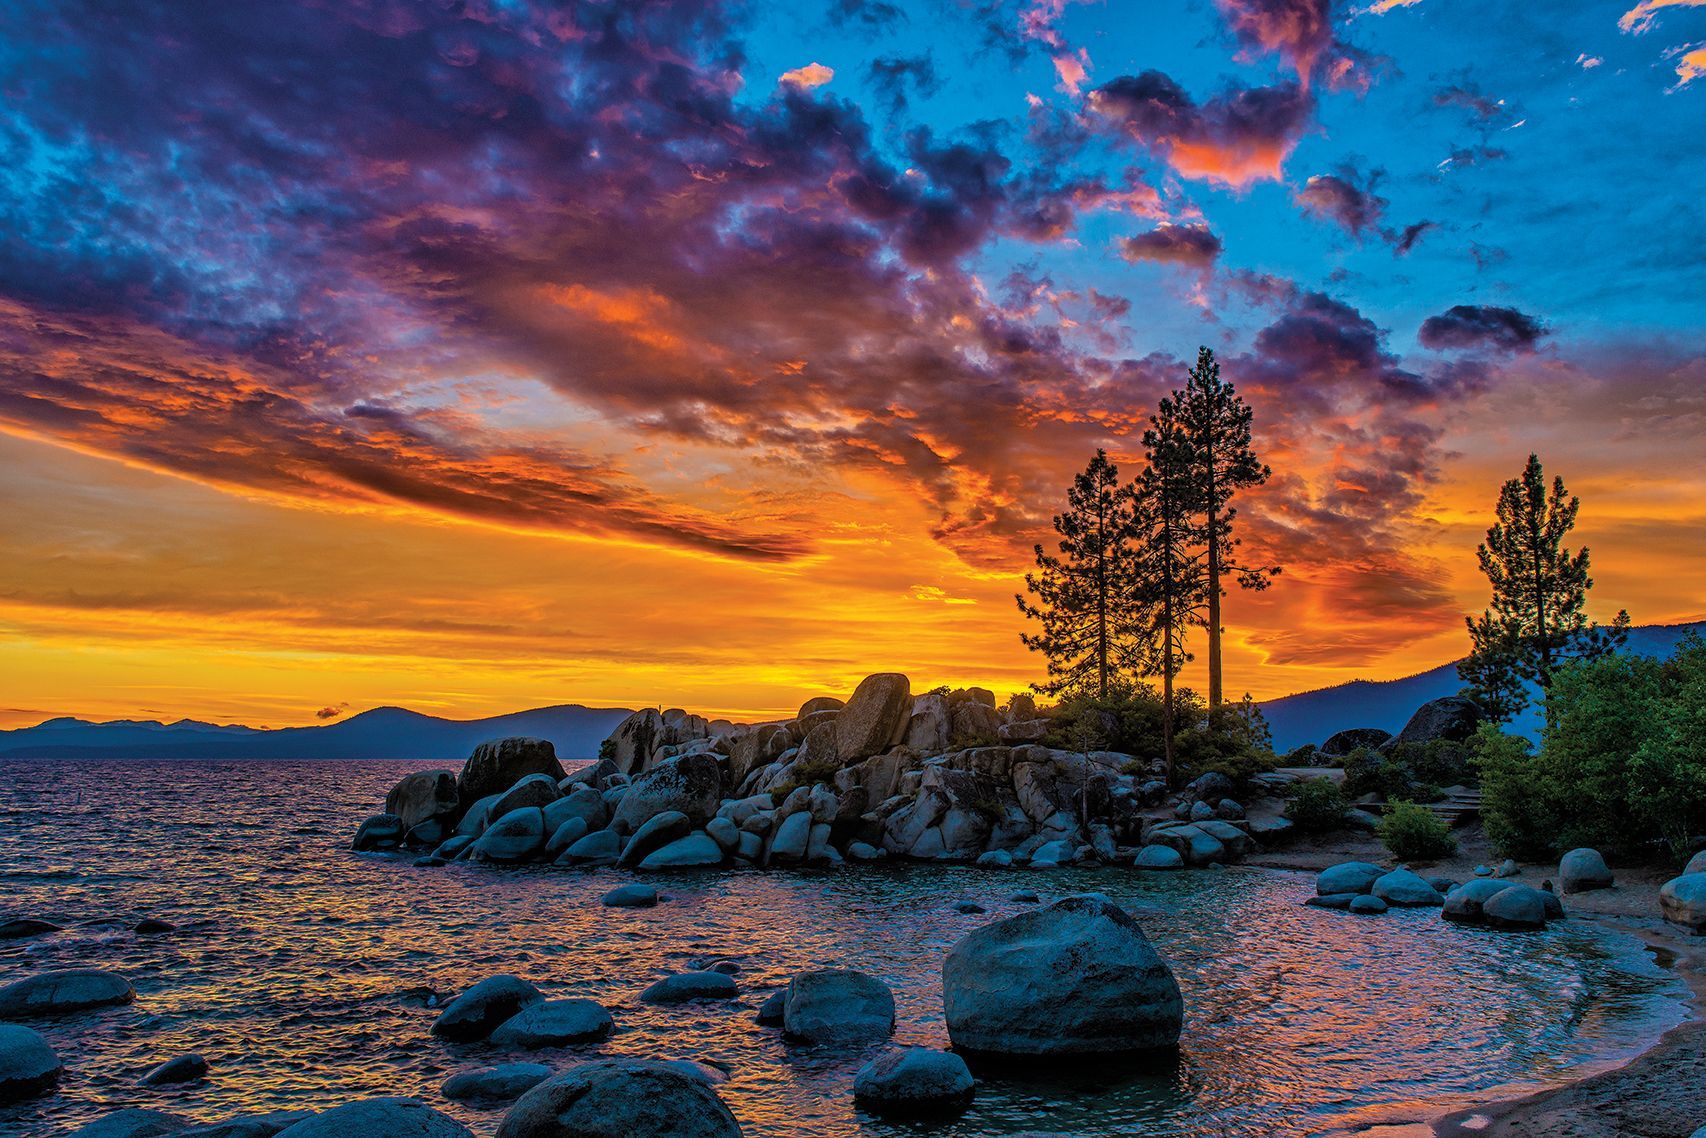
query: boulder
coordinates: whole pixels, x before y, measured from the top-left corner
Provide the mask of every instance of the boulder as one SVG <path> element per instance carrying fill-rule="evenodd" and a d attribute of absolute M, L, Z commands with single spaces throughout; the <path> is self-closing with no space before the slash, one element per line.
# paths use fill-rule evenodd
<path fill-rule="evenodd" d="M 571 817 L 564 821 L 553 831 L 545 846 L 545 855 L 552 857 L 558 856 L 586 835 L 588 831 L 588 825 L 585 819 L 580 817 Z M 549 816 L 545 824 L 549 826 Z"/>
<path fill-rule="evenodd" d="M 62 1065 L 53 1049 L 40 1034 L 25 1026 L 0 1023 L 0 1104 L 11 1103 L 38 1095 L 56 1084 L 62 1072 Z"/>
<path fill-rule="evenodd" d="M 187 1119 L 161 1111 L 141 1108 L 127 1108 L 107 1114 L 98 1119 L 63 1134 L 61 1138 L 158 1138 L 158 1136 L 179 1134 L 191 1125 Z"/>
<path fill-rule="evenodd" d="M 1613 875 L 1600 853 L 1592 848 L 1577 848 L 1566 853 L 1560 860 L 1559 869 L 1560 889 L 1565 894 L 1569 894 L 1613 887 L 1614 881 Z"/>
<path fill-rule="evenodd" d="M 1035 868 L 1056 868 L 1063 865 L 1069 865 L 1077 860 L 1077 847 L 1075 843 L 1063 840 L 1055 840 L 1044 843 L 1036 848 L 1031 857 L 1031 865 Z"/>
<path fill-rule="evenodd" d="M 1334 910 L 1347 910 L 1353 901 L 1364 895 L 1351 893 L 1337 893 L 1324 895 L 1318 894 L 1309 898 L 1303 903 L 1307 906 Z"/>
<path fill-rule="evenodd" d="M 192 1082 L 205 1078 L 209 1068 L 206 1059 L 201 1054 L 190 1053 L 162 1062 L 144 1075 L 141 1081 L 144 1085 L 156 1086 Z"/>
<path fill-rule="evenodd" d="M 484 797 L 503 794 L 528 775 L 543 774 L 550 776 L 554 784 L 567 777 L 549 741 L 535 738 L 511 737 L 479 744 L 458 775 L 458 797 L 465 807 Z"/>
<path fill-rule="evenodd" d="M 1486 900 L 1482 906 L 1482 919 L 1488 924 L 1498 928 L 1515 929 L 1538 929 L 1545 925 L 1547 917 L 1545 901 L 1539 891 L 1524 885 L 1509 885 Z"/>
<path fill-rule="evenodd" d="M 1661 888 L 1659 894 L 1660 909 L 1665 920 L 1698 933 L 1706 930 L 1706 872 L 1686 873 L 1667 882 Z"/>
<path fill-rule="evenodd" d="M 1442 915 L 1445 920 L 1461 923 L 1479 923 L 1482 919 L 1482 909 L 1487 900 L 1510 887 L 1505 882 L 1484 878 L 1477 878 L 1455 888 L 1445 896 Z"/>
<path fill-rule="evenodd" d="M 653 1004 L 673 1004 L 693 1001 L 735 999 L 738 995 L 738 989 L 734 980 L 724 973 L 711 971 L 699 971 L 676 974 L 666 977 L 649 986 L 640 996 L 642 1002 Z"/>
<path fill-rule="evenodd" d="M 1331 758 L 1343 758 L 1359 748 L 1376 748 L 1392 738 L 1391 732 L 1378 728 L 1352 728 L 1339 731 L 1330 736 L 1315 749 L 1320 755 Z"/>
<path fill-rule="evenodd" d="M 1706 849 L 1694 854 L 1683 870 L 1681 875 L 1685 876 L 1700 873 L 1706 873 Z"/>
<path fill-rule="evenodd" d="M 603 1040 L 613 1031 L 613 1021 L 607 1010 L 591 999 L 569 998 L 534 1003 L 505 1021 L 491 1033 L 490 1040 L 496 1046 L 535 1050 Z"/>
<path fill-rule="evenodd" d="M 602 757 L 575 770 L 559 782 L 559 790 L 565 795 L 572 794 L 575 789 L 582 786 L 596 790 L 602 789 L 611 777 L 626 778 L 617 763 L 609 757 Z"/>
<path fill-rule="evenodd" d="M 279 1138 L 473 1138 L 472 1132 L 466 1127 L 416 1099 L 397 1097 L 379 1097 L 348 1103 L 300 1121 L 279 1132 Z"/>
<path fill-rule="evenodd" d="M 20 939 L 34 937 L 61 930 L 60 926 L 49 921 L 33 918 L 20 918 L 0 922 L 0 940 Z"/>
<path fill-rule="evenodd" d="M 1365 894 L 1370 892 L 1375 881 L 1385 876 L 1387 871 L 1370 863 L 1353 861 L 1337 864 L 1321 872 L 1317 881 L 1317 894 L 1324 895 L 1343 893 Z"/>
<path fill-rule="evenodd" d="M 856 1075 L 854 1089 L 855 1103 L 874 1114 L 895 1117 L 940 1117 L 958 1115 L 969 1106 L 975 1094 L 975 1082 L 964 1060 L 955 1054 L 919 1047 L 910 1047 L 903 1050 L 886 1052 L 865 1065 Z"/>
<path fill-rule="evenodd" d="M 1013 856 L 1009 851 L 997 849 L 987 851 L 975 858 L 975 864 L 980 867 L 1001 869 L 1013 866 Z"/>
<path fill-rule="evenodd" d="M 789 862 L 797 862 L 806 859 L 812 833 L 812 820 L 809 812 L 802 811 L 790 815 L 783 820 L 772 837 L 768 849 L 768 859 Z"/>
<path fill-rule="evenodd" d="M 609 891 L 602 896 L 601 902 L 605 907 L 644 908 L 654 907 L 659 901 L 659 895 L 654 887 L 641 883 L 632 883 Z"/>
<path fill-rule="evenodd" d="M 992 706 L 971 700 L 955 701 L 950 696 L 951 722 L 951 739 L 955 745 L 973 745 L 996 742 L 1002 723 L 999 714 Z"/>
<path fill-rule="evenodd" d="M 1246 813 L 1244 807 L 1235 800 L 1228 798 L 1220 800 L 1215 807 L 1215 812 L 1218 818 L 1230 821 L 1244 820 Z"/>
<path fill-rule="evenodd" d="M 634 779 L 615 807 L 612 825 L 629 833 L 656 815 L 671 811 L 686 815 L 692 826 L 701 826 L 715 815 L 721 801 L 721 771 L 715 756 L 705 753 L 694 753 L 664 760 Z"/>
<path fill-rule="evenodd" d="M 491 808 L 500 798 L 502 794 L 493 794 L 473 802 L 462 815 L 457 824 L 455 832 L 459 836 L 477 837 L 484 829 L 491 817 Z"/>
<path fill-rule="evenodd" d="M 669 810 L 655 814 L 641 824 L 623 848 L 617 864 L 624 867 L 635 867 L 651 853 L 685 837 L 692 832 L 693 826 L 687 815 L 679 811 Z"/>
<path fill-rule="evenodd" d="M 1231 779 L 1226 775 L 1217 771 L 1209 771 L 1199 776 L 1186 785 L 1185 792 L 1187 798 L 1203 801 L 1213 802 L 1232 797 L 1236 789 Z"/>
<path fill-rule="evenodd" d="M 470 847 L 470 859 L 475 861 L 514 862 L 525 860 L 543 851 L 548 835 L 545 829 L 543 811 L 537 806 L 520 807 L 499 817 L 486 828 Z"/>
<path fill-rule="evenodd" d="M 1439 906 L 1443 904 L 1444 898 L 1433 886 L 1416 874 L 1406 869 L 1399 868 L 1378 878 L 1372 883 L 1371 894 L 1392 906 L 1409 907 Z"/>
<path fill-rule="evenodd" d="M 1423 744 L 1438 740 L 1464 742 L 1473 736 L 1484 718 L 1479 706 L 1464 696 L 1446 696 L 1425 703 L 1414 713 L 1399 734 L 1380 744 L 1380 749 L 1389 751 L 1402 744 Z"/>
<path fill-rule="evenodd" d="M 621 838 L 613 831 L 606 829 L 588 834 L 568 846 L 556 860 L 556 864 L 563 865 L 607 866 L 615 864 L 621 852 Z"/>
<path fill-rule="evenodd" d="M 1353 897 L 1346 908 L 1350 912 L 1365 915 L 1378 915 L 1386 912 L 1389 907 L 1386 901 L 1370 894 L 1360 894 Z"/>
<path fill-rule="evenodd" d="M 522 1062 L 506 1064 L 461 1072 L 446 1079 L 441 1086 L 441 1093 L 446 1099 L 484 1104 L 504 1104 L 513 1102 L 527 1091 L 551 1076 L 551 1068 L 542 1064 Z"/>
<path fill-rule="evenodd" d="M 439 819 L 434 818 L 422 822 L 408 830 L 404 838 L 403 845 L 416 848 L 434 848 L 449 837 L 444 823 Z"/>
<path fill-rule="evenodd" d="M 953 734 L 952 714 L 945 696 L 931 691 L 915 697 L 902 741 L 904 746 L 921 755 L 934 755 L 942 753 L 950 747 Z"/>
<path fill-rule="evenodd" d="M 910 706 L 910 682 L 906 676 L 896 673 L 882 673 L 866 677 L 837 716 L 835 722 L 836 753 L 840 762 L 846 764 L 881 752 L 900 739 L 907 723 Z"/>
<path fill-rule="evenodd" d="M 689 834 L 653 851 L 640 862 L 638 868 L 649 871 L 717 866 L 723 863 L 727 855 L 722 845 L 701 830 Z"/>
<path fill-rule="evenodd" d="M 718 816 L 706 824 L 705 831 L 726 854 L 733 854 L 738 850 L 741 833 L 736 824 L 730 817 Z"/>
<path fill-rule="evenodd" d="M 470 835 L 459 834 L 447 839 L 432 851 L 431 856 L 441 861 L 447 861 L 456 859 L 471 847 L 476 838 Z"/>
<path fill-rule="evenodd" d="M 406 830 L 427 821 L 438 819 L 453 819 L 459 810 L 460 804 L 456 774 L 448 770 L 429 770 L 408 775 L 399 781 L 385 797 L 385 812 L 397 816 Z"/>
<path fill-rule="evenodd" d="M 1047 736 L 1053 726 L 1053 720 L 1038 718 L 1001 724 L 998 729 L 997 736 L 1002 742 L 1011 743 L 1038 742 Z"/>
<path fill-rule="evenodd" d="M 1183 858 L 1178 851 L 1167 845 L 1154 844 L 1145 846 L 1139 850 L 1132 864 L 1137 868 L 1149 870 L 1171 870 L 1183 868 L 1184 863 Z"/>
<path fill-rule="evenodd" d="M 526 807 L 538 807 L 542 809 L 558 801 L 562 796 L 556 780 L 548 775 L 541 774 L 526 776 L 498 798 L 490 809 L 490 817 L 501 818 L 514 810 Z"/>
<path fill-rule="evenodd" d="M 1087 895 L 1064 898 L 1047 907 L 983 926 L 958 941 L 944 961 L 944 1004 L 949 1035 L 958 1050 L 1009 1055 L 1052 1056 L 1171 1048 L 1177 1044 L 1182 1018 L 1182 999 L 1175 977 L 1130 915 L 1102 897 Z"/>
<path fill-rule="evenodd" d="M 545 998 L 534 986 L 512 975 L 500 974 L 481 980 L 447 1004 L 431 1028 L 433 1035 L 455 1041 L 486 1039 L 500 1025 L 526 1008 L 542 1002 Z"/>
<path fill-rule="evenodd" d="M 1290 820 L 1283 817 L 1266 817 L 1248 820 L 1247 826 L 1249 834 L 1264 846 L 1272 846 L 1284 843 L 1294 836 L 1295 826 Z"/>
<path fill-rule="evenodd" d="M 496 1138 L 645 1138 L 741 1138 L 742 1129 L 701 1072 L 685 1070 L 682 1064 L 632 1059 L 607 1059 L 577 1065 L 532 1088 L 509 1110 L 496 1131 Z"/>
<path fill-rule="evenodd" d="M 818 696 L 806 700 L 799 709 L 795 718 L 799 720 L 803 720 L 823 712 L 837 712 L 846 706 L 845 702 L 835 697 L 825 696 Z"/>
<path fill-rule="evenodd" d="M 361 823 L 352 841 L 351 849 L 357 852 L 394 849 L 401 845 L 407 831 L 400 817 L 393 814 L 381 813 L 368 818 Z"/>
<path fill-rule="evenodd" d="M 176 1138 L 273 1138 L 288 1127 L 311 1117 L 313 1112 L 302 1110 L 298 1111 L 277 1111 L 254 1115 L 238 1116 L 215 1123 L 192 1126 L 188 1129 L 178 1132 Z"/>
<path fill-rule="evenodd" d="M 879 980 L 862 972 L 832 969 L 807 972 L 796 975 L 790 982 L 785 995 L 784 1028 L 788 1035 L 810 1043 L 861 1043 L 884 1039 L 892 1035 L 895 1023 L 895 1003 L 889 988 Z"/>
<path fill-rule="evenodd" d="M 547 825 L 553 832 L 571 819 L 579 818 L 584 821 L 588 832 L 603 828 L 609 822 L 609 809 L 599 791 L 589 786 L 575 784 L 565 795 L 543 807 Z"/>
<path fill-rule="evenodd" d="M 128 1004 L 135 1000 L 135 992 L 130 983 L 120 974 L 93 969 L 74 969 L 45 972 L 16 981 L 0 989 L 0 1018 L 9 1020 L 60 1015 L 101 1007 Z"/>

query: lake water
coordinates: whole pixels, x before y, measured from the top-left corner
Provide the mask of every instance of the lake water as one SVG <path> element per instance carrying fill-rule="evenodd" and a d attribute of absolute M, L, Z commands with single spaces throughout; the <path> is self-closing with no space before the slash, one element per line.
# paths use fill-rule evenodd
<path fill-rule="evenodd" d="M 413 867 L 408 859 L 348 852 L 349 836 L 399 776 L 424 764 L 385 762 L 12 762 L 0 763 L 0 917 L 41 916 L 68 928 L 40 940 L 0 942 L 0 982 L 50 968 L 104 967 L 125 973 L 140 994 L 134 1005 L 39 1024 L 67 1065 L 59 1095 L 0 1109 L 0 1134 L 51 1135 L 123 1106 L 148 1106 L 206 1120 L 266 1110 L 323 1108 L 370 1094 L 416 1095 L 490 1135 L 501 1115 L 444 1102 L 438 1084 L 455 1071 L 517 1058 L 564 1066 L 595 1054 L 704 1059 L 731 1072 L 719 1090 L 750 1136 L 1071 1134 L 1276 1136 L 1336 1131 L 1512 1081 L 1555 1079 L 1583 1060 L 1632 1053 L 1681 1017 L 1682 984 L 1654 965 L 1637 941 L 1575 920 L 1520 935 L 1450 926 L 1432 909 L 1361 918 L 1302 907 L 1313 878 L 1245 867 L 1158 875 L 1125 871 L 989 872 L 954 866 L 698 874 L 669 878 L 670 902 L 652 910 L 604 909 L 597 898 L 628 875 L 544 868 Z M 972 1110 L 956 1123 L 900 1127 L 860 1114 L 850 1100 L 853 1075 L 870 1053 L 795 1047 L 753 1021 L 755 1008 L 799 969 L 852 966 L 883 978 L 897 994 L 897 1041 L 946 1046 L 939 967 L 949 945 L 976 926 L 1028 907 L 1006 899 L 1022 888 L 1044 896 L 1100 890 L 1133 912 L 1177 972 L 1188 1011 L 1178 1063 L 1163 1070 L 1085 1065 L 1068 1075 L 987 1074 Z M 497 972 L 517 973 L 553 996 L 591 996 L 612 1010 L 618 1032 L 603 1045 L 523 1056 L 434 1040 L 430 1000 Z M 650 1008 L 637 995 L 656 978 L 717 957 L 739 963 L 742 998 L 734 1004 Z M 142 1089 L 136 1081 L 153 1064 L 188 1050 L 206 1054 L 213 1070 L 205 1084 Z M 175 922 L 176 933 L 150 938 L 127 931 L 143 916 Z M 987 906 L 986 916 L 953 911 L 960 899 Z"/>

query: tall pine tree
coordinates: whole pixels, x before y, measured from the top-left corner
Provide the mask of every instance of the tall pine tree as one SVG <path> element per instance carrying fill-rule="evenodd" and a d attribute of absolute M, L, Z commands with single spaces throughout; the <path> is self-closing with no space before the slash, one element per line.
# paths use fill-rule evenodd
<path fill-rule="evenodd" d="M 1174 399 L 1163 398 L 1143 438 L 1148 464 L 1137 481 L 1137 587 L 1144 607 L 1152 655 L 1146 674 L 1159 674 L 1163 691 L 1163 745 L 1166 779 L 1171 783 L 1175 765 L 1174 741 L 1176 721 L 1175 678 L 1191 656 L 1185 643 L 1188 629 L 1205 623 L 1203 608 L 1206 598 L 1205 561 L 1197 541 L 1198 486 L 1194 474 L 1190 443 L 1178 419 Z"/>
<path fill-rule="evenodd" d="M 1231 384 L 1223 380 L 1213 350 L 1202 346 L 1183 390 L 1174 394 L 1178 417 L 1188 442 L 1197 488 L 1207 584 L 1208 697 L 1211 711 L 1223 703 L 1223 676 L 1221 655 L 1223 576 L 1235 576 L 1241 587 L 1264 590 L 1280 568 L 1240 566 L 1235 559 L 1239 541 L 1232 532 L 1237 511 L 1229 503 L 1238 491 L 1264 484 L 1272 474 L 1252 450 L 1252 411 Z"/>
<path fill-rule="evenodd" d="M 1524 653 L 1522 638 L 1510 621 L 1494 617 L 1490 611 L 1485 611 L 1480 619 L 1465 617 L 1472 642 L 1472 652 L 1457 665 L 1458 676 L 1466 683 L 1463 693 L 1478 704 L 1489 719 L 1498 723 L 1508 722 L 1527 706 L 1529 699 L 1522 668 Z"/>
<path fill-rule="evenodd" d="M 1497 638 L 1509 638 L 1515 643 L 1515 670 L 1548 692 L 1555 667 L 1565 658 L 1596 656 L 1617 650 L 1627 637 L 1628 614 L 1621 611 L 1610 626 L 1590 625 L 1583 609 L 1591 586 L 1588 549 L 1572 554 L 1562 543 L 1575 524 L 1580 500 L 1567 494 L 1562 478 L 1555 478 L 1548 493 L 1541 462 L 1532 452 L 1521 476 L 1503 483 L 1497 505 L 1497 520 L 1477 550 L 1481 568 L 1492 586 L 1491 616 L 1484 628 L 1471 621 L 1472 659 L 1494 655 L 1501 650 Z"/>
<path fill-rule="evenodd" d="M 1040 544 L 1034 547 L 1038 572 L 1026 574 L 1026 588 L 1035 601 L 1016 596 L 1020 610 L 1043 625 L 1039 634 L 1020 633 L 1024 645 L 1046 656 L 1049 682 L 1033 686 L 1041 693 L 1055 696 L 1087 694 L 1103 698 L 1141 671 L 1148 650 L 1134 586 L 1135 563 L 1132 546 L 1135 522 L 1135 495 L 1132 487 L 1120 485 L 1117 466 L 1099 449 L 1069 490 L 1067 511 L 1052 520 L 1059 537 L 1059 556 L 1047 554 Z"/>

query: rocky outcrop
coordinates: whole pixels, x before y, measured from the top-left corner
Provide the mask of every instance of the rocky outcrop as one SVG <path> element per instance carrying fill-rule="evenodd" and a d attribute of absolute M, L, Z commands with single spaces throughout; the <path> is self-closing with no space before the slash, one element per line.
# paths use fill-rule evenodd
<path fill-rule="evenodd" d="M 456 773 L 448 770 L 429 770 L 408 775 L 399 781 L 387 795 L 385 802 L 385 813 L 398 817 L 406 830 L 431 820 L 455 820 L 461 804 Z"/>
<path fill-rule="evenodd" d="M 903 738 L 909 717 L 911 699 L 909 678 L 897 673 L 882 673 L 866 677 L 835 718 L 835 753 L 842 764 L 853 762 L 883 751 Z"/>
<path fill-rule="evenodd" d="M 1319 755 L 1330 758 L 1343 758 L 1360 748 L 1377 748 L 1393 737 L 1391 733 L 1379 728 L 1350 728 L 1333 733 L 1315 749 Z"/>
<path fill-rule="evenodd" d="M 648 770 L 663 759 L 696 750 L 708 750 L 719 732 L 709 720 L 680 709 L 661 710 L 645 709 L 634 713 L 621 723 L 607 740 L 609 757 L 617 771 L 632 775 Z"/>
<path fill-rule="evenodd" d="M 549 775 L 554 782 L 566 776 L 555 755 L 553 745 L 547 740 L 522 737 L 512 737 L 479 744 L 460 772 L 457 786 L 459 801 L 465 809 L 481 798 L 506 792 L 527 776 L 535 774 Z"/>
<path fill-rule="evenodd" d="M 1052 1056 L 1145 1051 L 1176 1046 L 1182 1022 L 1182 996 L 1171 970 L 1130 915 L 1099 895 L 1065 897 L 1049 907 L 985 925 L 959 941 L 948 954 L 943 971 L 945 1013 L 950 1036 L 957 1050 L 1008 1055 Z"/>
<path fill-rule="evenodd" d="M 1402 744 L 1423 744 L 1439 740 L 1464 742 L 1474 735 L 1484 717 L 1478 705 L 1468 698 L 1460 696 L 1447 696 L 1424 703 L 1411 717 L 1399 734 L 1381 744 L 1379 749 L 1389 751 Z"/>
<path fill-rule="evenodd" d="M 508 1112 L 496 1131 L 496 1138 L 568 1138 L 572 1136 L 667 1135 L 671 1138 L 741 1138 L 741 1127 L 705 1079 L 674 1063 L 628 1059 L 606 1059 L 577 1065 L 529 1090 Z"/>
<path fill-rule="evenodd" d="M 125 978 L 115 973 L 93 969 L 75 969 L 42 973 L 19 980 L 0 988 L 0 1019 L 11 1020 L 62 1015 L 102 1007 L 129 1004 L 135 1000 L 135 991 Z"/>

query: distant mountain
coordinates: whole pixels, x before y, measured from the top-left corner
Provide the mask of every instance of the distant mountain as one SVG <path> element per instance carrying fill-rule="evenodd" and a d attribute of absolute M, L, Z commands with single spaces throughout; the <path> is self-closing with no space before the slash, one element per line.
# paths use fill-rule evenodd
<path fill-rule="evenodd" d="M 450 720 L 395 707 L 380 707 L 328 725 L 270 730 L 183 720 L 173 723 L 127 720 L 98 723 L 68 718 L 52 719 L 33 727 L 0 731 L 0 758 L 73 758 L 106 757 L 175 759 L 407 759 L 435 762 L 461 762 L 481 742 L 507 736 L 532 736 L 551 740 L 560 759 L 596 758 L 600 743 L 630 712 L 626 709 L 561 705 L 472 720 Z"/>
<path fill-rule="evenodd" d="M 1339 730 L 1356 727 L 1378 727 L 1396 733 L 1419 706 L 1430 700 L 1457 693 L 1462 687 L 1454 661 L 1409 677 L 1387 681 L 1357 681 L 1268 701 L 1261 705 L 1272 732 L 1275 749 L 1282 754 L 1303 743 L 1318 743 Z M 1643 626 L 1631 630 L 1626 650 L 1639 655 L 1668 657 L 1689 630 L 1706 636 L 1706 621 L 1685 624 Z M 1540 712 L 1533 703 L 1512 726 L 1517 732 L 1537 738 L 1540 726 Z"/>

